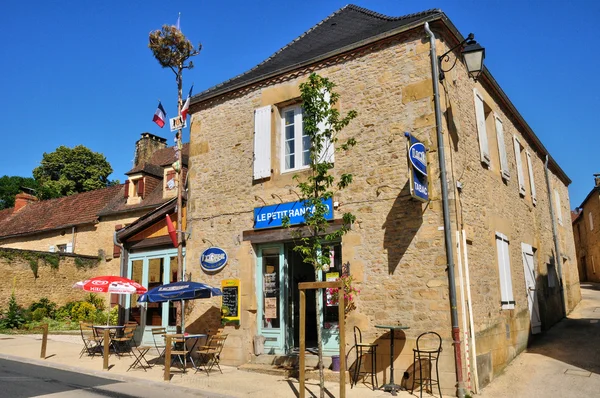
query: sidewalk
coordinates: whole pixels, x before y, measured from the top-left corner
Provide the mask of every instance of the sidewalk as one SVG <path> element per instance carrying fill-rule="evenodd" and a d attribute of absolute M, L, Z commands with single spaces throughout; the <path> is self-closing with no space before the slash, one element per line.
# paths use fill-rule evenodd
<path fill-rule="evenodd" d="M 103 358 L 83 356 L 80 360 L 79 354 L 83 345 L 79 335 L 48 335 L 46 359 L 40 359 L 41 343 L 41 335 L 0 335 L 0 358 L 25 362 L 122 381 L 143 381 L 151 383 L 157 383 L 164 387 L 165 384 L 175 388 L 185 388 L 197 390 L 218 397 L 228 396 L 237 397 L 298 397 L 299 382 L 295 379 L 249 372 L 239 370 L 235 367 L 221 366 L 223 374 L 213 370 L 209 376 L 204 372 L 194 373 L 193 369 L 182 375 L 176 368 L 169 382 L 163 381 L 163 365 L 157 365 L 145 372 L 140 368 L 126 371 L 135 358 L 126 356 L 120 359 L 112 354 L 109 359 L 109 370 L 103 371 Z M 360 384 L 351 389 L 349 384 L 346 385 L 346 398 L 390 397 L 391 394 L 381 391 L 372 391 L 369 387 Z M 319 396 L 318 381 L 306 380 L 306 397 Z M 327 397 L 339 397 L 339 383 L 325 382 Z M 408 392 L 399 392 L 398 397 L 412 397 Z"/>
<path fill-rule="evenodd" d="M 514 360 L 499 377 L 495 378 L 479 395 L 484 398 L 525 397 L 529 398 L 544 397 L 598 397 L 600 392 L 600 284 L 581 283 L 582 301 L 571 314 L 529 344 L 528 349 Z"/>

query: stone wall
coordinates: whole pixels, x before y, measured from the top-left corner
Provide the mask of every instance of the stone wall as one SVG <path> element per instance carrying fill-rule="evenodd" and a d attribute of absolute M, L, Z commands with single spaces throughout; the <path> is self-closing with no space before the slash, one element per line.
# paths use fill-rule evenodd
<path fill-rule="evenodd" d="M 354 182 L 346 191 L 335 194 L 334 200 L 341 204 L 334 217 L 339 219 L 343 212 L 351 212 L 358 217 L 352 231 L 342 239 L 342 262 L 348 262 L 360 292 L 356 300 L 357 310 L 349 316 L 347 330 L 360 325 L 365 340 L 381 343 L 377 368 L 381 378 L 389 367 L 389 339 L 374 325 L 391 323 L 411 326 L 396 344 L 396 379 L 401 380 L 404 370 L 411 370 L 414 341 L 419 334 L 432 330 L 442 334 L 444 349 L 440 366 L 442 385 L 446 393 L 454 394 L 456 380 L 453 354 L 436 135 L 428 41 L 423 30 L 405 34 L 386 44 L 363 50 L 358 54 L 283 77 L 274 82 L 195 108 L 191 125 L 189 222 L 194 235 L 187 243 L 187 264 L 198 264 L 204 238 L 229 252 L 230 263 L 217 275 L 201 275 L 209 283 L 230 277 L 241 278 L 243 291 L 241 328 L 231 331 L 225 354 L 229 363 L 240 364 L 252 357 L 252 336 L 256 334 L 255 247 L 242 239 L 243 231 L 253 229 L 253 207 L 295 201 L 293 173 L 280 173 L 281 126 L 279 108 L 299 99 L 298 85 L 313 71 L 332 79 L 340 96 L 339 109 L 342 114 L 354 108 L 359 116 L 344 130 L 339 140 L 354 136 L 359 144 L 347 154 L 336 154 L 334 174 L 352 173 Z M 498 373 L 515 355 L 526 347 L 529 331 L 520 248 L 520 242 L 527 242 L 536 248 L 540 280 L 544 278 L 544 265 L 553 250 L 548 201 L 544 178 L 542 153 L 534 152 L 534 170 L 537 192 L 537 206 L 528 197 L 520 198 L 516 185 L 516 172 L 511 137 L 515 133 L 528 142 L 510 115 L 490 97 L 490 101 L 506 120 L 505 138 L 513 179 L 504 184 L 496 168 L 482 168 L 474 121 L 473 84 L 460 64 L 445 82 L 450 95 L 443 97 L 444 111 L 452 104 L 453 131 L 449 134 L 445 120 L 446 159 L 451 188 L 459 181 L 464 185 L 460 194 L 451 189 L 452 233 L 466 229 L 478 353 L 489 359 L 487 379 Z M 410 198 L 404 131 L 410 132 L 429 147 L 430 202 L 425 205 Z M 254 109 L 273 104 L 272 127 L 272 174 L 269 179 L 252 182 Z M 500 310 L 495 230 L 504 233 L 510 238 L 513 288 L 517 303 L 515 310 Z M 568 308 L 572 309 L 579 299 L 572 240 L 572 229 L 566 224 L 559 228 L 563 253 L 571 258 L 565 269 Z M 567 186 L 552 174 L 552 183 L 560 192 L 565 218 L 569 207 Z M 557 295 L 559 291 L 545 291 L 540 300 Z M 547 315 L 546 328 L 561 317 Z M 559 311 L 553 305 L 545 311 L 551 315 Z M 487 87 L 476 84 L 487 96 Z"/>
<path fill-rule="evenodd" d="M 95 257 L 66 254 L 61 254 L 58 267 L 54 268 L 42 259 L 38 261 L 37 279 L 26 256 L 50 255 L 46 253 L 2 248 L 0 252 L 0 272 L 3 276 L 3 282 L 0 286 L 0 308 L 6 309 L 13 290 L 18 304 L 26 308 L 32 303 L 44 297 L 56 303 L 60 306 L 70 301 L 82 300 L 89 292 L 71 287 L 77 282 L 94 276 L 107 275 L 119 275 L 119 261 L 113 261 L 109 262 L 99 261 Z M 110 299 L 108 295 L 99 294 L 108 304 Z M 81 260 L 86 265 L 78 265 L 77 259 Z"/>
<path fill-rule="evenodd" d="M 593 282 L 600 282 L 600 216 L 600 203 L 598 191 L 593 191 L 583 204 L 582 213 L 572 225 L 575 232 L 575 240 L 577 247 L 577 257 L 583 278 L 583 280 Z M 592 220 L 590 224 L 590 213 Z"/>

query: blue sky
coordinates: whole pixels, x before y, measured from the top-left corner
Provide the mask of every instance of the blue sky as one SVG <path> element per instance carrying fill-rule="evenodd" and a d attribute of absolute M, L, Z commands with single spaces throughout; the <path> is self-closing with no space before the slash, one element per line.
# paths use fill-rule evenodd
<path fill-rule="evenodd" d="M 160 129 L 151 121 L 159 98 L 170 117 L 176 114 L 176 87 L 173 72 L 160 67 L 147 47 L 148 33 L 166 23 L 175 24 L 178 12 L 182 12 L 181 29 L 194 43 L 202 42 L 203 52 L 193 60 L 196 67 L 184 75 L 184 94 L 193 82 L 197 93 L 249 69 L 348 2 L 335 0 L 273 1 L 178 1 L 130 0 L 28 1 L 3 0 L 2 5 L 3 44 L 0 48 L 0 107 L 3 116 L 0 128 L 4 143 L 0 150 L 0 175 L 30 176 L 33 169 L 38 166 L 44 152 L 52 152 L 60 145 L 73 146 L 81 144 L 105 155 L 113 167 L 112 179 L 125 180 L 124 173 L 131 168 L 135 143 L 144 130 L 163 137 L 173 144 L 173 135 L 167 127 Z M 398 16 L 433 8 L 442 8 L 465 37 L 470 31 L 486 49 L 486 64 L 498 82 L 552 155 L 573 181 L 570 187 L 571 208 L 578 206 L 593 186 L 592 174 L 600 171 L 597 153 L 600 146 L 599 130 L 595 121 L 600 111 L 600 82 L 597 20 L 600 16 L 600 1 L 521 1 L 513 0 L 459 1 L 399 0 L 381 1 L 356 0 L 354 4 L 391 16 Z M 183 140 L 190 140 L 188 131 Z"/>

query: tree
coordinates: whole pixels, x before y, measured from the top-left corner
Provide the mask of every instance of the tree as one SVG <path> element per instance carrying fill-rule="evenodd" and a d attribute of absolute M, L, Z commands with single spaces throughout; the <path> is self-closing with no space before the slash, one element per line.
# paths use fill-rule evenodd
<path fill-rule="evenodd" d="M 107 178 L 114 171 L 103 154 L 94 152 L 82 145 L 71 148 L 60 146 L 53 152 L 44 154 L 39 166 L 33 170 L 33 175 L 40 187 L 38 194 L 39 199 L 54 198 L 107 187 L 115 183 Z"/>
<path fill-rule="evenodd" d="M 15 203 L 15 196 L 21 191 L 21 187 L 30 188 L 36 191 L 39 187 L 37 181 L 30 177 L 10 176 L 4 175 L 6 176 L 0 177 L 0 210 L 13 207 Z"/>
<path fill-rule="evenodd" d="M 296 243 L 294 250 L 300 253 L 304 263 L 312 265 L 315 271 L 315 279 L 318 280 L 318 273 L 325 267 L 330 266 L 330 259 L 326 247 L 329 243 L 339 240 L 349 229 L 356 217 L 350 213 L 344 213 L 342 228 L 332 232 L 327 232 L 329 224 L 325 217 L 329 210 L 324 201 L 334 196 L 333 189 L 344 190 L 352 181 L 352 174 L 341 173 L 337 180 L 331 172 L 334 165 L 326 155 L 332 145 L 339 151 L 347 151 L 356 144 L 355 138 L 350 138 L 336 146 L 339 134 L 358 114 L 352 109 L 345 117 L 341 117 L 338 110 L 334 107 L 340 96 L 332 90 L 336 86 L 328 79 L 313 73 L 305 83 L 300 84 L 303 113 L 303 131 L 311 139 L 309 172 L 303 180 L 297 175 L 293 176 L 300 191 L 300 198 L 307 209 L 305 216 L 305 225 L 307 232 L 298 229 L 293 233 Z M 320 384 L 320 397 L 324 398 L 324 385 L 322 336 L 320 324 L 320 310 L 319 296 L 323 294 L 320 288 L 316 297 L 317 330 Z M 283 224 L 289 227 L 289 218 L 284 218 Z"/>
<path fill-rule="evenodd" d="M 176 77 L 178 96 L 178 117 L 181 118 L 182 104 L 182 80 L 183 70 L 193 68 L 193 64 L 190 58 L 199 54 L 202 47 L 200 43 L 196 49 L 177 26 L 163 25 L 162 30 L 156 30 L 150 33 L 148 46 L 152 52 L 155 58 L 163 68 L 168 68 L 172 70 Z M 182 133 L 180 128 L 176 135 L 176 155 L 178 160 L 173 165 L 177 175 L 177 219 L 178 275 L 179 279 L 183 281 L 183 235 L 181 230 L 182 222 L 182 204 L 183 186 L 181 156 L 182 143 L 181 139 Z M 177 324 L 184 328 L 181 306 L 177 306 Z"/>

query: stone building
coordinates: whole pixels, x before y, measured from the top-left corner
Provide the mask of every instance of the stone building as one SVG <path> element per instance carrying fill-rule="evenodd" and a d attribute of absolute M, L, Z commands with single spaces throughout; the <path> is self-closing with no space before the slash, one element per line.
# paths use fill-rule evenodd
<path fill-rule="evenodd" d="M 595 186 L 586 197 L 579 207 L 572 214 L 572 222 L 578 265 L 580 281 L 600 282 L 600 262 L 597 266 L 596 264 L 600 259 L 600 239 L 598 214 L 600 216 L 600 174 L 595 174 Z"/>
<path fill-rule="evenodd" d="M 435 34 L 438 54 L 444 53 L 465 39 L 442 11 L 432 10 L 401 17 L 389 17 L 352 5 L 342 8 L 250 70 L 193 97 L 187 215 L 186 271 L 195 279 L 217 286 L 225 279 L 239 279 L 240 324 L 225 326 L 229 336 L 221 361 L 236 366 L 263 358 L 254 356 L 253 337 L 265 336 L 265 353 L 275 357 L 293 354 L 298 346 L 298 282 L 314 280 L 314 271 L 305 267 L 293 250 L 292 230 L 268 224 L 280 208 L 290 209 L 298 199 L 294 176 L 307 174 L 302 162 L 302 110 L 298 86 L 314 71 L 334 82 L 341 99 L 336 105 L 342 114 L 355 109 L 359 114 L 342 133 L 342 138 L 355 137 L 359 144 L 347 154 L 335 153 L 334 174 L 352 173 L 354 181 L 350 188 L 333 196 L 333 229 L 344 211 L 353 213 L 357 219 L 349 233 L 328 248 L 334 265 L 318 279 L 332 278 L 350 272 L 359 291 L 355 310 L 346 318 L 349 337 L 355 325 L 361 328 L 364 340 L 379 343 L 377 369 L 379 380 L 388 380 L 390 334 L 375 325 L 403 324 L 411 328 L 396 335 L 394 358 L 397 381 L 414 370 L 412 349 L 419 334 L 436 330 L 444 339 L 440 369 L 443 391 L 454 394 L 459 373 L 469 391 L 486 384 L 526 347 L 531 334 L 546 330 L 573 309 L 580 299 L 572 227 L 565 219 L 569 213 L 568 178 L 486 68 L 476 83 L 468 75 L 458 49 L 450 54 L 450 62 L 459 59 L 440 85 L 445 163 L 448 174 L 451 232 L 457 277 L 449 283 L 445 245 L 429 40 L 423 26 L 427 22 Z M 423 202 L 412 198 L 406 132 L 426 145 L 429 201 Z M 324 332 L 325 354 L 332 355 L 337 348 L 335 311 L 324 291 L 321 324 L 317 325 L 314 304 L 307 307 L 307 345 L 314 345 L 317 326 Z M 450 283 L 457 289 L 462 363 L 466 368 L 457 370 L 451 332 Z M 213 245 L 228 253 L 227 266 L 209 273 L 199 267 L 203 251 Z M 194 302 L 187 325 L 200 328 L 205 313 L 220 305 L 219 299 Z"/>
<path fill-rule="evenodd" d="M 28 250 L 73 253 L 103 257 L 109 260 L 119 256 L 119 250 L 114 244 L 114 232 L 130 223 L 174 197 L 176 193 L 174 179 L 175 173 L 171 164 L 175 161 L 173 147 L 167 147 L 166 139 L 147 133 L 142 133 L 141 137 L 136 143 L 134 168 L 126 173 L 128 177 L 125 183 L 106 188 L 39 202 L 33 194 L 23 192 L 17 195 L 14 207 L 0 211 L 0 247 Z M 184 158 L 187 163 L 187 144 L 184 148 Z"/>

